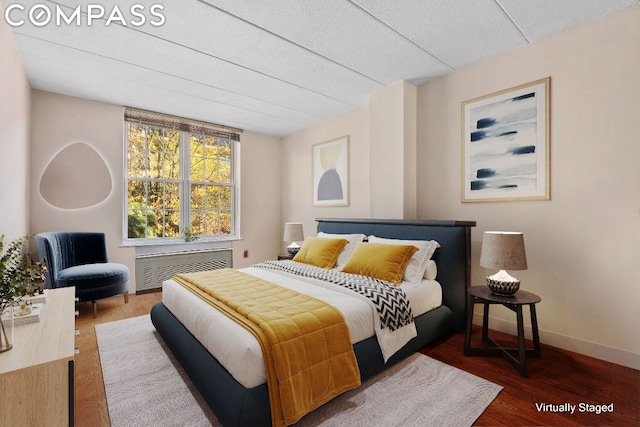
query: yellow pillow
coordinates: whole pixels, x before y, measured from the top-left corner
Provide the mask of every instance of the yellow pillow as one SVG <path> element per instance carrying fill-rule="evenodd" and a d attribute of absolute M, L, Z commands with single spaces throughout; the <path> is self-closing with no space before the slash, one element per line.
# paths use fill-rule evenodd
<path fill-rule="evenodd" d="M 333 268 L 342 250 L 350 242 L 345 239 L 334 239 L 315 237 L 308 237 L 304 242 L 302 247 L 292 260 L 295 261 L 312 265 L 323 268 Z"/>
<path fill-rule="evenodd" d="M 401 283 L 406 267 L 414 253 L 419 250 L 415 246 L 409 245 L 402 245 L 359 242 L 351 256 L 342 269 L 343 272 L 368 276 L 391 282 L 397 285 Z"/>

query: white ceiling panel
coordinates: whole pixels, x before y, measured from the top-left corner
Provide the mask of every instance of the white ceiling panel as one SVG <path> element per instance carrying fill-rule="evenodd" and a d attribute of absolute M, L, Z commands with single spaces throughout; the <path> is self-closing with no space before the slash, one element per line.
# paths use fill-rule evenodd
<path fill-rule="evenodd" d="M 122 105 L 133 106 L 172 114 L 185 115 L 185 111 L 189 111 L 188 117 L 218 123 L 224 123 L 230 126 L 239 127 L 244 122 L 236 122 L 237 117 L 250 118 L 262 133 L 275 134 L 282 128 L 294 130 L 301 126 L 307 126 L 315 120 L 309 117 L 297 121 L 284 114 L 280 116 L 264 111 L 248 108 L 248 104 L 235 105 L 221 102 L 205 92 L 198 93 L 197 86 L 183 80 L 176 85 L 161 78 L 145 81 L 143 73 L 125 64 L 120 64 L 120 68 L 114 67 L 105 59 L 104 67 L 99 61 L 82 62 L 82 57 L 64 55 L 57 51 L 56 55 L 62 65 L 53 69 L 49 68 L 50 60 L 45 54 L 35 58 L 27 58 L 35 73 L 46 76 L 46 80 L 38 80 L 32 81 L 33 88 L 47 90 L 49 86 L 61 81 L 73 82 L 63 93 L 73 96 L 79 96 L 95 100 L 109 102 L 104 95 L 115 96 L 122 100 Z M 165 99 L 171 99 L 179 108 L 167 108 Z M 194 108 L 195 104 L 201 108 Z M 183 105 L 189 106 L 186 110 Z M 57 83 L 58 88 L 63 87 Z"/>
<path fill-rule="evenodd" d="M 383 25 L 374 17 L 353 3 L 343 0 L 252 0 L 240 2 L 236 0 L 204 0 L 209 4 L 281 38 L 297 45 L 316 54 L 386 86 L 401 80 L 439 76 L 452 70 L 427 52 L 391 28 Z"/>
<path fill-rule="evenodd" d="M 362 95 L 381 89 L 384 85 L 365 76 L 357 74 L 335 62 L 329 61 L 313 52 L 301 48 L 297 45 L 201 2 L 185 2 L 171 5 L 179 10 L 179 14 L 171 15 L 166 24 L 158 28 L 142 28 L 141 31 L 148 32 L 161 39 L 170 40 L 175 43 L 214 58 L 219 58 L 238 68 L 244 68 L 271 78 L 348 103 L 352 106 L 362 105 L 368 98 Z M 168 8 L 167 14 L 173 10 Z M 200 19 L 194 20 L 194 15 Z"/>
<path fill-rule="evenodd" d="M 337 108 L 347 112 L 353 106 L 326 96 L 276 80 L 244 68 L 239 68 L 227 63 L 205 55 L 184 55 L 180 47 L 173 44 L 165 44 L 157 52 L 136 42 L 135 39 L 149 37 L 143 34 L 134 35 L 131 47 L 113 53 L 105 52 L 104 45 L 91 46 L 91 42 L 81 37 L 72 45 L 57 45 L 47 39 L 35 38 L 19 33 L 15 33 L 26 66 L 28 66 L 27 53 L 37 52 L 36 56 L 48 56 L 52 63 L 63 63 L 74 58 L 84 67 L 94 64 L 98 67 L 112 70 L 112 75 L 117 75 L 119 66 L 128 65 L 127 73 L 133 70 L 142 73 L 143 81 L 154 80 L 165 76 L 201 85 L 203 90 L 210 89 L 227 92 L 227 96 L 245 98 L 253 98 L 266 104 L 264 108 L 294 110 L 317 119 L 327 119 Z M 33 45 L 32 40 L 41 42 L 38 46 Z M 38 34 L 39 38 L 47 36 Z"/>
<path fill-rule="evenodd" d="M 28 77 L 34 88 L 224 124 L 270 135 L 283 136 L 365 105 L 371 94 L 402 79 L 418 84 L 621 9 L 638 4 L 640 0 L 405 0 L 398 2 L 383 0 L 208 0 L 174 1 L 163 0 L 115 1 L 31 0 L 19 2 L 27 11 L 14 10 L 10 17 L 26 19 L 25 25 L 11 28 Z M 28 21 L 28 12 L 35 4 L 54 11 L 57 7 L 69 14 L 77 5 L 82 5 L 81 25 L 34 25 Z M 163 5 L 164 25 L 132 26 L 131 4 Z M 117 4 L 127 25 L 97 20 L 87 26 L 87 4 L 104 6 L 107 16 Z M 16 2 L 0 0 L 3 18 L 4 8 Z"/>
<path fill-rule="evenodd" d="M 518 25 L 530 43 L 572 27 L 604 16 L 616 10 L 638 4 L 638 0 L 564 0 L 560 1 L 556 0 L 533 1 L 527 0 L 498 0 L 508 14 Z"/>
<path fill-rule="evenodd" d="M 362 103 L 353 104 L 334 98 L 329 95 L 274 78 L 246 67 L 242 67 L 225 60 L 203 53 L 192 47 L 186 47 L 173 41 L 160 38 L 129 27 L 116 25 L 109 27 L 100 26 L 92 27 L 21 27 L 14 32 L 18 35 L 30 36 L 59 46 L 50 46 L 50 50 L 67 47 L 94 54 L 96 61 L 103 56 L 118 61 L 192 80 L 215 87 L 224 88 L 237 93 L 262 99 L 258 94 L 263 91 L 272 91 L 268 95 L 269 99 L 277 98 L 281 91 L 286 98 L 291 91 L 297 96 L 315 95 L 319 98 L 326 98 L 332 108 L 336 108 L 336 104 L 342 104 L 351 108 Z"/>
<path fill-rule="evenodd" d="M 525 45 L 526 41 L 514 24 L 495 1 L 441 0 L 405 0 L 401 2 L 391 2 L 384 0 L 354 0 L 354 2 L 388 25 L 395 28 L 409 39 L 453 69 L 458 69 L 470 64 Z"/>

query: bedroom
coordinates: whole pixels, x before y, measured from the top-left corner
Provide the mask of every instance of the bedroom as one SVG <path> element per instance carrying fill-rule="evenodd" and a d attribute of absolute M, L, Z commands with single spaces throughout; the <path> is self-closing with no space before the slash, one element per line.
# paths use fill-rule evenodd
<path fill-rule="evenodd" d="M 243 132 L 242 240 L 233 243 L 235 267 L 243 267 L 283 252 L 282 227 L 285 221 L 303 221 L 307 235 L 315 231 L 315 217 L 349 217 L 450 218 L 475 220 L 479 224 L 473 232 L 472 273 L 475 283 L 487 273 L 478 266 L 482 231 L 498 228 L 524 231 L 531 268 L 519 274 L 525 288 L 544 297 L 538 311 L 542 342 L 638 369 L 640 349 L 636 335 L 638 279 L 633 267 L 639 261 L 638 170 L 633 163 L 638 157 L 639 109 L 638 28 L 640 9 L 636 6 L 416 87 L 403 82 L 377 92 L 364 107 L 282 138 L 250 132 Z M 3 97 L 2 122 L 3 157 L 0 177 L 13 185 L 2 190 L 2 206 L 12 206 L 3 222 L 3 233 L 13 235 L 48 229 L 103 228 L 111 238 L 109 251 L 115 260 L 134 267 L 134 250 L 119 247 L 121 194 L 114 194 L 105 202 L 84 212 L 62 211 L 45 204 L 39 196 L 37 184 L 45 164 L 63 146 L 78 139 L 90 141 L 107 160 L 115 178 L 114 189 L 121 189 L 122 147 L 109 141 L 122 141 L 122 106 L 30 89 L 8 28 L 1 22 L 1 50 L 12 59 L 3 63 L 0 74 Z M 547 76 L 551 77 L 551 201 L 541 202 L 462 204 L 460 200 L 460 102 Z M 340 208 L 312 208 L 309 169 L 311 145 L 350 134 L 351 166 L 351 206 Z M 380 159 L 386 147 L 375 136 L 388 134 L 402 142 L 404 125 L 416 127 L 415 148 L 417 163 L 405 166 L 402 159 L 393 159 L 395 176 L 381 176 Z M 513 332 L 512 318 L 506 313 L 494 313 L 496 328 Z M 401 123 L 389 123 L 384 117 L 395 117 Z M 52 131 L 58 132 L 58 143 L 51 138 Z"/>

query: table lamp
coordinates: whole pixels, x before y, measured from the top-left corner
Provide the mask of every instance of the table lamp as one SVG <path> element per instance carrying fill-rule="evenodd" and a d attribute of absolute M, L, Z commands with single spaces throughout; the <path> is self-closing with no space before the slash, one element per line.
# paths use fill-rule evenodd
<path fill-rule="evenodd" d="M 304 240 L 303 231 L 303 227 L 302 223 L 296 222 L 289 222 L 285 223 L 284 232 L 284 236 L 283 240 L 286 242 L 291 242 L 291 244 L 287 247 L 287 251 L 290 259 L 294 257 L 300 249 L 298 242 Z"/>
<path fill-rule="evenodd" d="M 487 285 L 494 294 L 511 296 L 516 293 L 520 285 L 520 281 L 508 274 L 506 270 L 527 270 L 527 265 L 523 235 L 523 233 L 518 232 L 492 231 L 486 231 L 483 236 L 480 260 L 480 266 L 499 270 L 498 272 L 485 278 Z"/>

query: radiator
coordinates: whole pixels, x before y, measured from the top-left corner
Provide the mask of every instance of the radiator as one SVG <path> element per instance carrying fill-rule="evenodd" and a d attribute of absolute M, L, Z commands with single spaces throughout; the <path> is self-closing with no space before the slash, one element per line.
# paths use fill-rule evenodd
<path fill-rule="evenodd" d="M 176 274 L 228 268 L 232 267 L 232 250 L 226 249 L 227 250 L 204 251 L 197 251 L 185 253 L 154 255 L 149 255 L 136 258 L 135 266 L 136 282 L 136 291 L 140 291 L 161 288 L 162 282 L 172 277 Z"/>

